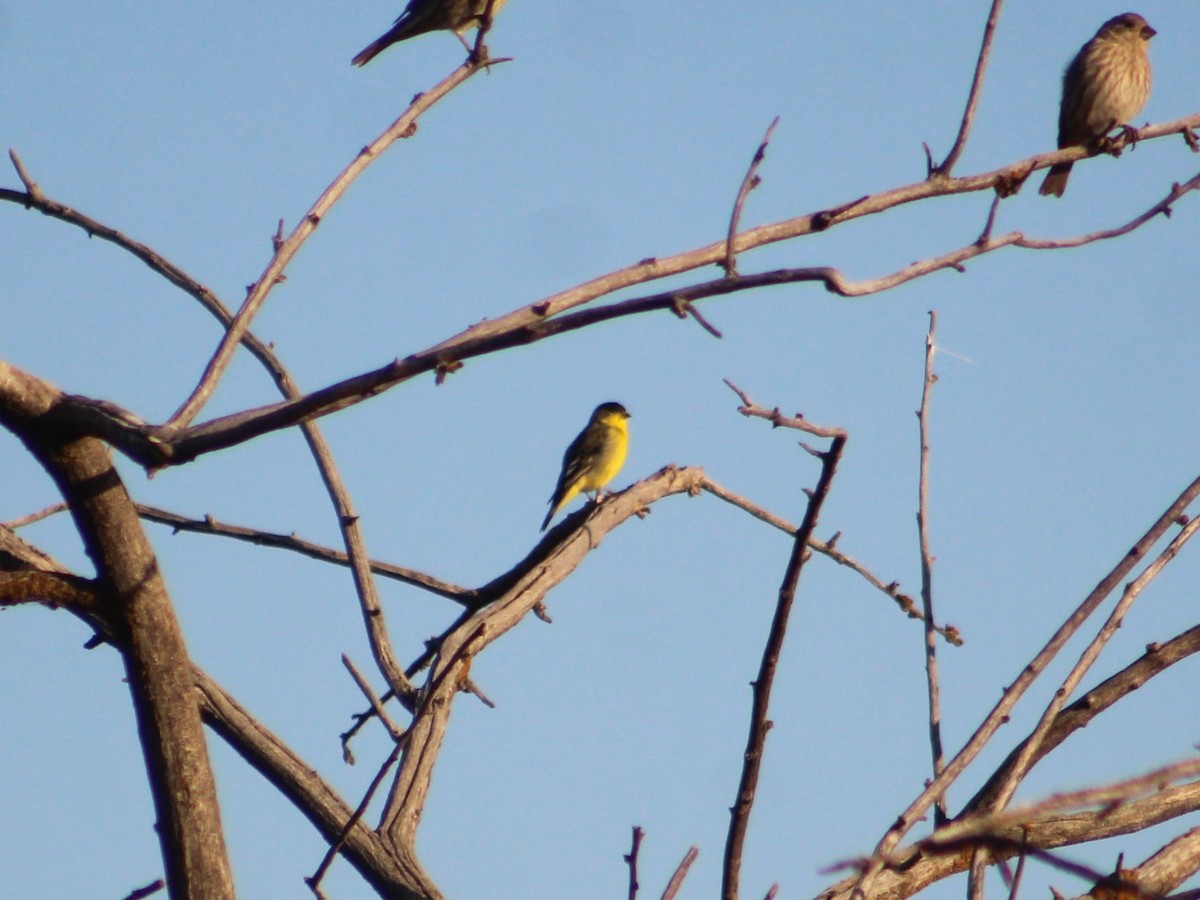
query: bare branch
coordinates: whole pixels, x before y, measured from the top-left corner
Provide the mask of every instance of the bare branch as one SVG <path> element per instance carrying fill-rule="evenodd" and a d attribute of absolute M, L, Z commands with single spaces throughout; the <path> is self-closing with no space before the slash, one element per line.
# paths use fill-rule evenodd
<path fill-rule="evenodd" d="M 976 111 L 995 31 L 1003 0 L 993 0 L 986 25 L 966 106 L 958 133 L 951 150 L 944 161 L 936 167 L 931 167 L 930 175 L 945 176 L 949 174 L 965 147 Z"/>
<path fill-rule="evenodd" d="M 994 809 L 1003 808 L 1009 801 L 1021 781 L 1032 766 L 1038 747 L 1050 730 L 1057 714 L 1121 624 L 1125 614 L 1141 592 L 1181 550 L 1184 545 L 1200 528 L 1200 516 L 1188 522 L 1161 553 L 1127 586 L 1111 614 L 1095 637 L 1088 645 L 1051 700 L 1034 730 L 1023 746 L 1004 779 L 997 787 L 991 804 Z"/>
<path fill-rule="evenodd" d="M 639 887 L 637 872 L 638 856 L 644 833 L 640 827 L 634 826 L 632 830 L 632 844 L 630 853 L 623 856 L 629 868 L 629 879 L 628 900 L 636 900 Z"/>
<path fill-rule="evenodd" d="M 338 839 L 331 844 L 314 874 L 304 879 L 317 898 L 322 896 L 319 886 L 321 881 L 349 836 L 364 815 L 371 801 L 386 775 L 400 755 L 402 743 L 398 742 L 378 770 L 358 806 L 348 819 Z"/>
<path fill-rule="evenodd" d="M 827 543 L 813 536 L 808 544 L 812 550 L 825 556 L 832 561 L 857 573 L 872 586 L 893 600 L 910 619 L 923 620 L 923 614 L 917 607 L 913 598 L 900 591 L 898 581 L 886 583 L 855 559 L 835 547 L 836 536 Z M 701 486 L 704 491 L 748 513 L 754 517 L 794 537 L 797 532 L 797 526 L 760 507 L 743 497 L 715 482 L 706 475 Z M 964 641 L 954 625 L 935 625 L 935 629 L 948 643 L 960 647 Z"/>
<path fill-rule="evenodd" d="M 977 755 L 1007 718 L 1009 713 L 1023 694 L 1061 649 L 1108 595 L 1146 555 L 1155 543 L 1184 515 L 1187 508 L 1200 494 L 1200 477 L 1191 483 L 1064 622 L 1030 663 L 1026 665 L 960 751 L 900 816 L 879 842 L 873 855 L 874 860 L 861 877 L 856 889 L 866 892 L 883 865 L 882 860 L 890 854 L 903 836 L 927 810 L 929 806 Z"/>
<path fill-rule="evenodd" d="M 57 390 L 0 362 L 0 423 L 19 438 L 52 478 L 71 509 L 79 534 L 106 590 L 105 621 L 124 646 L 122 654 L 154 807 L 166 878 L 173 896 L 233 897 L 233 883 L 221 825 L 216 788 L 190 678 L 190 661 L 160 567 L 107 447 L 95 438 L 74 436 L 55 427 Z"/>
<path fill-rule="evenodd" d="M 403 730 L 393 723 L 382 704 L 369 684 L 346 654 L 342 654 L 342 660 L 343 664 L 359 688 L 367 699 L 376 715 L 384 725 L 393 741 L 400 741 L 404 734 Z"/>
<path fill-rule="evenodd" d="M 684 881 L 692 864 L 698 856 L 698 847 L 692 846 L 688 850 L 672 875 L 661 896 L 661 900 L 674 900 Z"/>
<path fill-rule="evenodd" d="M 358 175 L 396 141 L 412 134 L 418 118 L 458 86 L 487 67 L 478 61 L 470 60 L 428 91 L 418 94 L 400 117 L 370 144 L 362 149 L 357 156 L 331 183 L 309 209 L 289 236 L 280 243 L 263 273 L 251 288 L 191 395 L 166 424 L 165 429 L 172 432 L 188 425 L 208 400 L 232 358 L 234 352 L 273 287 L 280 282 L 287 266 L 334 204 L 338 201 Z"/>
<path fill-rule="evenodd" d="M 199 519 L 190 518 L 155 507 L 138 504 L 138 513 L 144 519 L 169 526 L 176 532 L 188 532 L 221 536 L 248 542 L 257 545 L 292 551 L 313 559 L 345 566 L 351 565 L 348 554 L 300 538 L 293 534 L 287 535 L 223 523 L 210 516 Z M 417 587 L 464 605 L 471 605 L 479 600 L 477 591 L 448 583 L 418 571 L 375 560 L 367 560 L 368 568 L 375 574 Z"/>
<path fill-rule="evenodd" d="M 267 407 L 239 412 L 179 431 L 150 428 L 134 415 L 108 404 L 77 397 L 63 398 L 77 429 L 101 437 L 141 464 L 151 467 L 180 464 L 206 453 L 343 409 L 420 374 L 459 366 L 462 360 L 533 342 L 609 319 L 657 310 L 676 310 L 681 303 L 770 285 L 816 281 L 842 296 L 860 296 L 879 292 L 945 268 L 961 269 L 964 261 L 1009 245 L 1039 250 L 1071 247 L 1122 235 L 1169 209 L 1172 202 L 1200 185 L 1200 175 L 1177 187 L 1151 210 L 1122 227 L 1069 239 L 1035 240 L 1015 232 L 910 265 L 888 276 L 853 283 L 832 267 L 794 269 L 728 278 L 566 315 L 559 314 L 616 290 L 722 260 L 724 242 L 664 259 L 649 259 L 474 326 L 426 350 L 298 398 Z M 1069 148 L 1033 158 L 984 175 L 928 181 L 866 197 L 844 206 L 745 231 L 734 243 L 737 251 L 820 231 L 836 224 L 930 197 L 1008 186 L 1043 165 L 1085 155 L 1081 148 Z M 1135 133 L 1142 140 L 1183 132 L 1200 122 L 1200 114 L 1170 123 L 1145 128 Z M 24 203 L 28 194 L 0 190 L 0 198 Z"/>
<path fill-rule="evenodd" d="M 1134 869 L 1124 874 L 1145 893 L 1161 896 L 1167 895 L 1200 870 L 1200 828 L 1194 828 L 1175 838 Z"/>
<path fill-rule="evenodd" d="M 808 543 L 815 530 L 821 509 L 828 495 L 847 438 L 843 432 L 834 438 L 828 450 L 821 457 L 822 468 L 817 485 L 810 497 L 803 522 L 797 534 L 779 593 L 775 612 L 756 678 L 752 685 L 753 698 L 751 719 L 739 786 L 731 815 L 722 870 L 722 896 L 727 900 L 737 900 L 744 841 L 755 796 L 767 734 L 771 724 L 767 718 L 772 685 L 800 575 L 808 555 Z"/>
<path fill-rule="evenodd" d="M 1019 823 L 990 836 L 986 842 L 991 860 L 1010 859 L 1024 852 L 1042 851 L 1139 832 L 1153 826 L 1200 810 L 1200 784 L 1190 784 L 1161 791 L 1149 797 L 1109 808 L 1066 814 L 1052 813 Z M 914 895 L 929 885 L 966 870 L 972 854 L 962 852 L 980 845 L 983 839 L 972 835 L 953 845 L 948 842 L 935 848 L 920 842 L 890 855 L 872 880 L 871 900 L 897 900 Z M 861 876 L 851 876 L 821 892 L 817 900 L 850 900 Z M 881 862 L 877 857 L 846 862 L 834 867 L 870 870 Z"/>
<path fill-rule="evenodd" d="M 734 243 L 747 195 L 761 182 L 756 173 L 765 157 L 765 153 L 779 120 L 777 115 L 769 126 L 753 157 L 739 188 L 731 214 L 726 241 L 726 250 L 723 265 L 726 275 L 731 277 L 736 275 L 736 256 L 734 250 Z"/>
<path fill-rule="evenodd" d="M 14 530 L 16 530 L 67 510 L 67 504 L 60 502 L 51 505 L 43 509 L 4 523 L 0 523 L 5 527 Z"/>
<path fill-rule="evenodd" d="M 744 416 L 761 418 L 771 422 L 773 428 L 784 427 L 802 431 L 816 436 L 828 438 L 846 437 L 844 429 L 815 425 L 809 422 L 799 412 L 793 417 L 784 416 L 777 407 L 769 410 L 754 403 L 747 394 L 726 378 L 723 382 L 738 396 L 742 403 L 738 410 Z"/>
<path fill-rule="evenodd" d="M 929 416 L 932 388 L 937 379 L 933 367 L 936 350 L 936 311 L 929 311 L 930 322 L 925 344 L 925 362 L 923 387 L 919 412 L 919 481 L 917 518 L 922 581 L 921 593 L 923 614 L 925 662 L 928 702 L 928 719 L 933 775 L 939 775 L 945 764 L 941 733 L 941 717 L 936 646 L 935 617 L 933 607 L 932 572 L 934 558 L 930 548 L 928 529 L 929 444 Z M 945 794 L 936 798 L 934 806 L 935 827 L 944 824 L 947 819 Z"/>

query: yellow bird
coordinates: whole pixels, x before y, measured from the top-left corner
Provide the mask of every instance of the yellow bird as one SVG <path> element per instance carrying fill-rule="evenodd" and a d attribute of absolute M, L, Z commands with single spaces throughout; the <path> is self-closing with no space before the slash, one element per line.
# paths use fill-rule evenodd
<path fill-rule="evenodd" d="M 598 406 L 593 412 L 587 425 L 572 442 L 564 453 L 562 469 L 554 492 L 549 502 L 550 508 L 540 530 L 545 530 L 556 513 L 582 492 L 586 493 L 595 492 L 598 500 L 601 489 L 619 472 L 626 458 L 628 446 L 628 428 L 626 422 L 631 416 L 620 403 L 607 402 Z"/>

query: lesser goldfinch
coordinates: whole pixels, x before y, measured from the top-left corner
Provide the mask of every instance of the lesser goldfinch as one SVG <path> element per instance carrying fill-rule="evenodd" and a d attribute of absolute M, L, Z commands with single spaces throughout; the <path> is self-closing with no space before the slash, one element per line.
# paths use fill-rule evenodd
<path fill-rule="evenodd" d="M 386 48 L 393 44 L 424 33 L 440 30 L 452 30 L 470 51 L 470 47 L 462 37 L 463 33 L 478 25 L 487 11 L 489 0 L 409 0 L 408 5 L 389 30 L 355 56 L 352 61 L 352 65 L 363 66 Z M 495 16 L 508 0 L 492 0 L 491 13 Z"/>
<path fill-rule="evenodd" d="M 1103 24 L 1094 37 L 1082 47 L 1065 71 L 1059 119 L 1058 148 L 1086 145 L 1105 135 L 1117 126 L 1127 125 L 1145 104 L 1151 87 L 1151 70 L 1147 50 L 1148 41 L 1157 33 L 1143 17 L 1132 12 L 1113 17 Z M 1040 189 L 1039 194 L 1062 197 L 1073 163 L 1067 162 L 1052 166 Z"/>
<path fill-rule="evenodd" d="M 618 472 L 626 459 L 628 444 L 628 429 L 626 421 L 631 416 L 620 403 L 607 402 L 598 406 L 593 412 L 587 425 L 571 443 L 564 454 L 562 468 L 555 490 L 549 502 L 550 510 L 541 527 L 542 532 L 546 529 L 554 515 L 581 492 L 599 492 Z"/>

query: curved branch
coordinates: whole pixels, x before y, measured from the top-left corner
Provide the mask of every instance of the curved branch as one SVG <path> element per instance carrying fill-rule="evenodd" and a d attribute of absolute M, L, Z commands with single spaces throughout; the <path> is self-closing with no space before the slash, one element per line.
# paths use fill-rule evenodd
<path fill-rule="evenodd" d="M 274 254 L 263 273 L 250 289 L 248 295 L 229 326 L 192 394 L 165 425 L 168 433 L 188 425 L 211 396 L 254 317 L 294 256 L 315 230 L 323 217 L 343 195 L 353 181 L 380 155 L 397 140 L 411 135 L 420 116 L 458 86 L 479 72 L 489 68 L 493 63 L 471 59 L 428 91 L 417 95 L 403 114 L 371 144 L 363 148 L 356 157 L 333 181 L 313 204 L 290 235 L 278 244 Z"/>
<path fill-rule="evenodd" d="M 18 437 L 54 480 L 71 513 L 107 597 L 105 621 L 124 646 L 122 655 L 157 821 L 156 829 L 172 897 L 234 897 L 233 883 L 221 825 L 216 789 L 199 714 L 192 691 L 186 646 L 159 566 L 107 447 L 94 437 L 76 437 L 56 427 L 55 414 L 60 394 L 51 387 L 8 366 L 0 365 L 0 422 Z"/>

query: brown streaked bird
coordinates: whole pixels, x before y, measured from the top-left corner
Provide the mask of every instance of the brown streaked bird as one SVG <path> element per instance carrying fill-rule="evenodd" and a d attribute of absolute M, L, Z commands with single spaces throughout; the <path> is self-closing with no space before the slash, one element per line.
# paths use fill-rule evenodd
<path fill-rule="evenodd" d="M 362 67 L 381 52 L 393 44 L 431 31 L 452 30 L 470 53 L 472 49 L 462 36 L 465 32 L 479 25 L 488 9 L 488 0 L 409 0 L 408 5 L 389 30 L 355 56 L 351 64 Z M 491 13 L 495 16 L 508 0 L 492 0 Z"/>
<path fill-rule="evenodd" d="M 1118 126 L 1126 126 L 1145 104 L 1151 87 L 1151 68 L 1147 51 L 1148 42 L 1157 33 L 1140 14 L 1125 13 L 1109 19 L 1081 49 L 1069 65 L 1064 75 L 1059 121 L 1058 145 L 1060 149 L 1091 144 Z M 1040 189 L 1039 194 L 1061 197 L 1065 190 L 1073 162 L 1052 165 Z"/>

